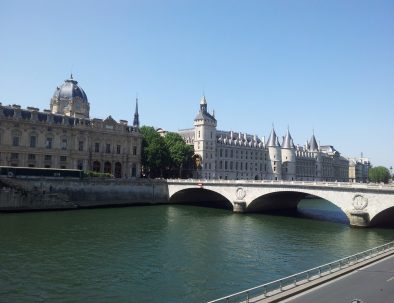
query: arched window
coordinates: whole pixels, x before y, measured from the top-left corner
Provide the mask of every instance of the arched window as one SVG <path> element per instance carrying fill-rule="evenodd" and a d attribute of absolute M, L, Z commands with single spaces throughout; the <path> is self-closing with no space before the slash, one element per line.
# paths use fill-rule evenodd
<path fill-rule="evenodd" d="M 98 161 L 94 161 L 93 164 L 93 171 L 98 172 L 100 172 L 101 168 L 100 162 Z"/>
<path fill-rule="evenodd" d="M 121 178 L 122 176 L 122 166 L 120 162 L 116 162 L 115 165 L 115 178 Z"/>
<path fill-rule="evenodd" d="M 111 174 L 112 172 L 112 170 L 111 163 L 107 161 L 107 162 L 104 163 L 104 173 L 107 173 Z"/>

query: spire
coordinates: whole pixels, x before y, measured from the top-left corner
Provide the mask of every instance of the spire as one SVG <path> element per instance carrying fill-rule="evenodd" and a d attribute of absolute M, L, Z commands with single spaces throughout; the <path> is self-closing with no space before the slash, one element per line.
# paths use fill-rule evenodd
<path fill-rule="evenodd" d="M 278 140 L 277 136 L 273 127 L 271 133 L 269 137 L 266 145 L 269 147 L 275 147 L 280 146 Z"/>
<path fill-rule="evenodd" d="M 289 131 L 289 127 L 287 130 L 287 132 L 283 140 L 282 147 L 283 148 L 290 149 L 295 148 L 292 137 L 291 136 Z"/>
<path fill-rule="evenodd" d="M 73 74 L 71 72 L 70 77 L 71 81 L 73 78 Z"/>
<path fill-rule="evenodd" d="M 136 105 L 135 110 L 133 123 L 133 127 L 139 128 L 140 124 L 139 120 L 138 105 L 138 97 L 136 97 Z"/>
<path fill-rule="evenodd" d="M 312 151 L 317 151 L 319 150 L 319 146 L 318 145 L 314 134 L 314 130 L 313 129 L 313 134 L 310 140 L 308 146 L 309 144 L 309 150 Z"/>

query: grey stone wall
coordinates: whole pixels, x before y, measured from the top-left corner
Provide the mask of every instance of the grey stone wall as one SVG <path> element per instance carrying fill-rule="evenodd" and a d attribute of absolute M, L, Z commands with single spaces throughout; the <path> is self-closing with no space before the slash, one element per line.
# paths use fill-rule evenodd
<path fill-rule="evenodd" d="M 27 179 L 5 178 L 0 178 L 0 211 L 25 211 L 30 210 L 63 209 L 82 208 L 112 206 L 127 205 L 137 205 L 162 204 L 168 202 L 168 188 L 165 181 L 157 180 L 139 180 L 99 179 L 95 178 L 83 179 L 63 179 L 33 178 Z"/>

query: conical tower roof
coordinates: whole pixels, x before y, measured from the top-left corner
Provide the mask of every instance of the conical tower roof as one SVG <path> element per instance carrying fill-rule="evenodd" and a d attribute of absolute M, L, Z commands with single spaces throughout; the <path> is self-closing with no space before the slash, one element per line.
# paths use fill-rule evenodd
<path fill-rule="evenodd" d="M 291 149 L 295 148 L 293 141 L 293 140 L 290 134 L 290 133 L 288 128 L 286 135 L 283 140 L 282 147 L 282 148 Z"/>
<path fill-rule="evenodd" d="M 319 150 L 317 142 L 315 137 L 314 134 L 313 134 L 309 142 L 309 150 L 312 151 L 317 151 Z"/>
<path fill-rule="evenodd" d="M 266 145 L 269 147 L 276 147 L 280 146 L 277 135 L 276 134 L 274 128 L 273 128 L 271 132 Z"/>

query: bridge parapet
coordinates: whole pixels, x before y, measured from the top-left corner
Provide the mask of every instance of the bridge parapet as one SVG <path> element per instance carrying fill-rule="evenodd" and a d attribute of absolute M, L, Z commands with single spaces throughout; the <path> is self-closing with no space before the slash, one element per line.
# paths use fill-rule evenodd
<path fill-rule="evenodd" d="M 178 192 L 198 188 L 217 193 L 229 201 L 233 206 L 234 212 L 247 212 L 256 210 L 256 205 L 259 210 L 268 210 L 292 208 L 296 208 L 299 201 L 305 196 L 310 195 L 325 199 L 340 208 L 347 215 L 351 226 L 368 227 L 376 215 L 394 207 L 394 185 L 372 184 L 362 184 L 335 182 L 293 181 L 249 180 L 212 180 L 190 179 L 167 179 L 169 191 L 169 199 Z M 287 199 L 292 201 L 283 201 Z"/>

